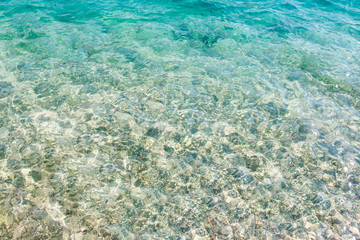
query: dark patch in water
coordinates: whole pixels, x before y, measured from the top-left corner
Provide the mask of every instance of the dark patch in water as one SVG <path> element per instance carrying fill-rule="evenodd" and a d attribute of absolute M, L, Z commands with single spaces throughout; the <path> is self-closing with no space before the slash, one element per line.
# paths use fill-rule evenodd
<path fill-rule="evenodd" d="M 174 149 L 173 148 L 166 145 L 164 145 L 164 150 L 168 153 L 172 154 L 174 151 Z"/>
<path fill-rule="evenodd" d="M 14 87 L 12 86 L 13 85 L 7 82 L 1 81 L 0 84 L 0 98 L 3 98 L 8 96 L 14 91 Z"/>
<path fill-rule="evenodd" d="M 131 49 L 125 48 L 124 48 L 121 47 L 116 49 L 116 52 L 125 56 L 125 57 L 128 61 L 133 62 L 139 59 L 140 58 L 140 54 L 136 51 Z"/>
<path fill-rule="evenodd" d="M 4 159 L 5 158 L 6 150 L 6 146 L 4 145 L 0 145 L 0 159 Z"/>
<path fill-rule="evenodd" d="M 158 137 L 160 133 L 160 130 L 156 128 L 151 128 L 147 131 L 146 135 L 152 137 Z"/>

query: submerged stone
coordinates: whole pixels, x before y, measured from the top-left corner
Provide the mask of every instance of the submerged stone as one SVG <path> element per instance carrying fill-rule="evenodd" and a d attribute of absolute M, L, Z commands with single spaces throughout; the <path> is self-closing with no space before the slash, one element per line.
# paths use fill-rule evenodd
<path fill-rule="evenodd" d="M 223 151 L 228 154 L 228 153 L 232 153 L 233 152 L 229 146 L 228 145 L 224 145 L 223 143 L 222 147 Z"/>
<path fill-rule="evenodd" d="M 15 159 L 9 159 L 8 158 L 6 167 L 13 170 L 17 170 L 21 168 L 21 166 L 22 166 L 20 161 Z"/>
<path fill-rule="evenodd" d="M 229 140 L 231 142 L 234 144 L 236 144 L 236 145 L 244 143 L 245 141 L 244 137 L 239 134 L 235 132 L 236 133 L 232 133 L 226 136 Z"/>
<path fill-rule="evenodd" d="M 94 87 L 90 85 L 86 85 L 84 86 L 80 89 L 79 94 L 94 94 L 98 92 L 98 91 L 99 90 Z"/>
<path fill-rule="evenodd" d="M 140 54 L 136 51 L 128 48 L 126 48 L 121 47 L 116 49 L 116 52 L 123 55 L 128 61 L 132 62 L 138 60 L 140 58 Z"/>
<path fill-rule="evenodd" d="M 41 83 L 37 85 L 36 85 L 34 89 L 34 92 L 40 96 L 38 97 L 42 97 L 50 95 L 50 91 L 52 90 L 53 86 L 49 83 Z"/>
<path fill-rule="evenodd" d="M 31 217 L 36 220 L 44 220 L 47 216 L 47 212 L 45 210 L 34 207 L 33 207 L 30 214 Z"/>
<path fill-rule="evenodd" d="M 287 113 L 287 109 L 284 107 L 277 106 L 274 102 L 270 102 L 268 103 L 262 106 L 264 107 L 262 108 L 266 109 L 264 110 L 270 113 L 270 116 L 274 117 L 278 116 L 282 116 Z"/>
<path fill-rule="evenodd" d="M 360 164 L 360 155 L 358 155 L 355 157 L 355 161 L 359 164 Z"/>
<path fill-rule="evenodd" d="M 14 176 L 13 180 L 13 184 L 15 187 L 20 188 L 24 187 L 25 184 L 25 180 L 23 176 L 21 176 L 23 175 L 19 173 L 15 173 Z"/>
<path fill-rule="evenodd" d="M 142 161 L 148 161 L 148 159 L 147 157 L 149 153 L 149 151 L 144 148 L 144 147 L 140 145 L 135 145 L 137 146 L 131 146 L 129 150 L 129 153 L 133 156 Z"/>
<path fill-rule="evenodd" d="M 253 156 L 249 157 L 246 157 L 245 162 L 246 167 L 253 171 L 255 171 L 261 166 L 262 162 L 262 160 L 257 156 Z"/>
<path fill-rule="evenodd" d="M 310 133 L 311 129 L 311 126 L 309 125 L 304 124 L 306 125 L 301 125 L 298 130 L 299 133 L 302 134 L 306 134 Z"/>
<path fill-rule="evenodd" d="M 160 134 L 160 130 L 156 128 L 151 128 L 147 131 L 146 135 L 152 137 L 156 137 Z"/>
<path fill-rule="evenodd" d="M 246 175 L 245 174 L 243 171 L 242 171 L 236 168 L 232 169 L 228 169 L 227 172 L 233 176 L 235 178 L 241 178 Z"/>
<path fill-rule="evenodd" d="M 4 159 L 6 156 L 6 145 L 0 145 L 0 159 Z"/>
<path fill-rule="evenodd" d="M 9 83 L 4 81 L 0 81 L 0 99 L 8 96 L 14 91 L 14 89 L 13 85 Z"/>
<path fill-rule="evenodd" d="M 192 79 L 192 84 L 195 85 L 200 85 L 201 84 L 201 80 L 199 79 L 194 79 L 193 81 Z"/>
<path fill-rule="evenodd" d="M 169 153 L 171 154 L 175 151 L 174 150 L 173 148 L 166 145 L 164 145 L 164 150 Z"/>
<path fill-rule="evenodd" d="M 32 170 L 34 171 L 32 171 L 29 173 L 32 178 L 33 178 L 35 182 L 38 182 L 42 180 L 42 176 L 40 171 Z"/>
<path fill-rule="evenodd" d="M 219 100 L 217 96 L 216 95 L 212 95 L 212 97 L 215 103 L 216 101 L 216 104 Z"/>
<path fill-rule="evenodd" d="M 255 128 L 250 128 L 250 130 L 249 130 L 251 134 L 257 134 L 258 132 L 259 131 Z"/>

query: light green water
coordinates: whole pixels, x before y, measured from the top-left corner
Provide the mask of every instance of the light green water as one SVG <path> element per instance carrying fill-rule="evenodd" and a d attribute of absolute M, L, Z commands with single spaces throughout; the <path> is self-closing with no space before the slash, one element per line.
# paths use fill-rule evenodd
<path fill-rule="evenodd" d="M 0 1 L 0 239 L 211 239 L 356 239 L 360 238 L 360 14 L 360 1 L 311 0 L 299 1 L 163 0 L 103 1 L 77 0 L 48 1 L 44 0 L 32 1 Z"/>

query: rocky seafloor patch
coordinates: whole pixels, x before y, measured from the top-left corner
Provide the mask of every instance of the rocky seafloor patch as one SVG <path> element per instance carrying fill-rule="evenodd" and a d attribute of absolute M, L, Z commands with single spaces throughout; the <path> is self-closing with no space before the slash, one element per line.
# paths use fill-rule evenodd
<path fill-rule="evenodd" d="M 215 87 L 210 79 L 201 81 L 191 79 L 186 83 L 168 83 L 155 87 L 151 84 L 129 87 L 125 90 L 61 82 L 35 84 L 29 81 L 16 81 L 14 74 L 6 73 L 7 79 L 1 82 L 0 162 L 1 192 L 0 237 L 4 239 L 206 239 L 213 237 L 220 239 L 236 239 L 255 238 L 259 239 L 316 238 L 330 239 L 359 237 L 360 181 L 358 172 L 360 167 L 358 114 L 350 115 L 347 111 L 356 111 L 352 106 L 342 111 L 326 96 L 313 96 L 316 100 L 306 103 L 295 97 L 285 104 L 267 95 L 252 98 L 234 85 Z M 299 108 L 306 108 L 309 104 L 314 107 L 302 113 L 312 117 L 299 117 Z M 315 116 L 333 113 L 333 109 L 337 110 L 336 115 L 320 119 Z"/>

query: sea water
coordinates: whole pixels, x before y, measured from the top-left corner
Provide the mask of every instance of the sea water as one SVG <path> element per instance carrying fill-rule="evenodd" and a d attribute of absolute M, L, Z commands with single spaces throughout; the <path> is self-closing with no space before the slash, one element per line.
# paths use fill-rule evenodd
<path fill-rule="evenodd" d="M 360 0 L 138 0 L 1 0 L 0 8 L 0 239 L 303 239 L 360 239 Z"/>

